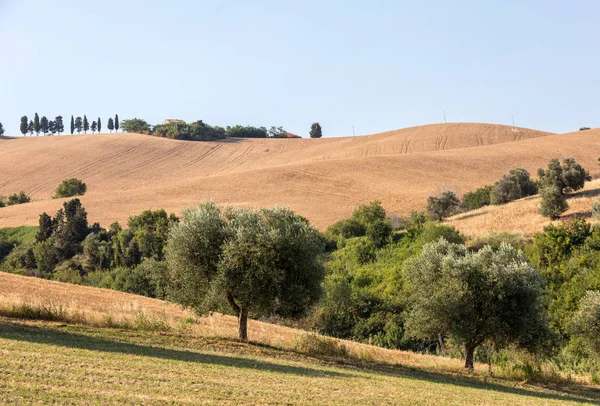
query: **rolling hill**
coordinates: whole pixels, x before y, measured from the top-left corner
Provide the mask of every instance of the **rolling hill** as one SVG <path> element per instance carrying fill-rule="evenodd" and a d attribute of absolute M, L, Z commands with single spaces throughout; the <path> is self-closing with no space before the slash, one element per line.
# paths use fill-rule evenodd
<path fill-rule="evenodd" d="M 8 139 L 0 140 L 0 196 L 23 190 L 34 198 L 32 203 L 0 209 L 0 227 L 37 224 L 39 214 L 44 211 L 52 213 L 62 206 L 63 199 L 51 200 L 54 189 L 64 178 L 77 177 L 88 183 L 88 193 L 81 199 L 89 214 L 89 220 L 107 226 L 115 220 L 125 222 L 128 217 L 147 209 L 164 208 L 175 213 L 204 199 L 213 199 L 221 203 L 254 206 L 288 205 L 322 228 L 350 214 L 357 205 L 376 199 L 381 200 L 391 214 L 405 214 L 416 209 L 423 209 L 428 196 L 450 188 L 461 194 L 494 181 L 511 168 L 524 167 L 533 172 L 553 157 L 573 156 L 586 167 L 593 168 L 600 153 L 600 129 L 561 135 L 497 125 L 461 123 L 457 124 L 422 126 L 366 136 L 316 139 L 232 139 L 219 142 L 190 142 L 164 139 L 135 134 L 114 134 Z"/>

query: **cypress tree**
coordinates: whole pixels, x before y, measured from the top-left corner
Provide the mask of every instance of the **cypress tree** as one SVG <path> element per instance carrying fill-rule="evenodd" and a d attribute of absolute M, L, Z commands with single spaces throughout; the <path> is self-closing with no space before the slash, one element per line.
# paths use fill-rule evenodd
<path fill-rule="evenodd" d="M 84 115 L 83 120 L 83 130 L 85 135 L 88 130 L 89 130 L 89 123 L 87 118 L 86 115 Z"/>
<path fill-rule="evenodd" d="M 35 132 L 38 137 L 41 129 L 40 124 L 40 119 L 38 113 L 36 112 L 34 116 L 33 125 L 34 132 Z"/>
<path fill-rule="evenodd" d="M 1 122 L 0 123 L 0 137 L 2 137 L 3 136 L 5 131 Z"/>
<path fill-rule="evenodd" d="M 40 121 L 40 127 L 41 131 L 44 135 L 45 136 L 48 132 L 49 128 L 49 124 L 48 120 L 46 116 L 43 116 Z"/>
<path fill-rule="evenodd" d="M 107 126 L 110 132 L 112 133 L 112 131 L 114 128 L 114 123 L 112 118 L 110 118 L 109 117 Z"/>
<path fill-rule="evenodd" d="M 58 135 L 60 135 L 63 131 L 64 133 L 64 127 L 63 118 L 62 116 L 59 116 L 55 117 L 55 130 Z"/>
<path fill-rule="evenodd" d="M 34 132 L 34 125 L 33 120 L 30 120 L 30 121 L 27 128 L 27 132 L 32 136 Z"/>
<path fill-rule="evenodd" d="M 114 123 L 115 131 L 118 132 L 119 128 L 119 118 L 117 113 L 115 116 L 115 119 Z"/>
<path fill-rule="evenodd" d="M 78 133 L 79 134 L 81 133 L 83 126 L 82 118 L 81 117 L 77 117 L 75 120 L 74 127 L 75 125 L 75 129 Z"/>
<path fill-rule="evenodd" d="M 28 117 L 26 116 L 22 116 L 21 119 L 20 128 L 20 132 L 25 136 L 26 136 L 28 129 Z"/>
<path fill-rule="evenodd" d="M 99 134 L 101 131 L 101 120 L 99 116 L 97 122 L 97 128 Z"/>
<path fill-rule="evenodd" d="M 93 121 L 91 125 L 91 129 L 92 133 L 96 133 L 95 132 L 97 129 L 97 122 L 95 121 Z"/>
<path fill-rule="evenodd" d="M 48 132 L 52 135 L 54 135 L 56 132 L 56 126 L 55 121 L 49 121 L 48 126 Z"/>
<path fill-rule="evenodd" d="M 75 124 L 73 115 L 72 114 L 71 119 L 70 130 L 71 134 L 74 134 L 75 128 Z"/>
<path fill-rule="evenodd" d="M 316 122 L 311 125 L 310 136 L 310 138 L 321 138 L 322 136 L 322 129 L 319 123 L 317 122 Z"/>

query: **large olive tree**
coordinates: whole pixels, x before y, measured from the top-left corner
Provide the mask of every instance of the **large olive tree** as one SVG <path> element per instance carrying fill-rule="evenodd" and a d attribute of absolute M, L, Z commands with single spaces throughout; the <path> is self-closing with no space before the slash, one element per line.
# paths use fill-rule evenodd
<path fill-rule="evenodd" d="M 485 341 L 492 341 L 497 348 L 510 343 L 531 349 L 540 343 L 546 329 L 543 314 L 543 307 L 540 299 L 543 292 L 542 279 L 521 253 L 508 244 L 503 244 L 497 251 L 487 246 L 475 253 L 467 251 L 464 245 L 453 244 L 441 239 L 425 246 L 420 256 L 408 262 L 405 270 L 408 283 L 410 308 L 405 326 L 408 334 L 416 338 L 436 339 L 440 336 L 451 336 L 464 344 L 466 353 L 465 368 L 473 369 L 475 349 Z"/>
<path fill-rule="evenodd" d="M 213 202 L 203 202 L 199 207 L 185 210 L 182 214 L 181 222 L 171 227 L 167 243 L 166 257 L 173 289 L 172 295 L 174 300 L 201 313 L 216 309 L 219 303 L 227 302 L 239 319 L 239 339 L 247 340 L 247 320 L 249 314 L 256 316 L 276 314 L 285 317 L 300 317 L 319 299 L 324 272 L 320 259 L 323 249 L 323 244 L 317 230 L 303 218 L 286 208 L 261 209 L 257 210 L 228 208 L 224 210 Z"/>

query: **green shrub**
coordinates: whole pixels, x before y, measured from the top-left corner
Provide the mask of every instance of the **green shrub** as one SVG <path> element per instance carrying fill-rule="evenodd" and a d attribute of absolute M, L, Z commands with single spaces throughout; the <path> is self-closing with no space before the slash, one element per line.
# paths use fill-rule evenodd
<path fill-rule="evenodd" d="M 596 353 L 600 355 L 600 291 L 588 291 L 579 304 L 579 309 L 576 313 L 572 321 L 571 330 L 572 333 L 580 336 Z"/>
<path fill-rule="evenodd" d="M 24 191 L 20 191 L 18 194 L 16 193 L 13 194 L 8 196 L 6 203 L 7 206 L 14 205 L 28 203 L 32 200 L 31 199 L 28 195 L 26 195 Z"/>
<path fill-rule="evenodd" d="M 527 170 L 520 168 L 510 169 L 509 173 L 504 175 L 493 187 L 490 192 L 490 202 L 494 205 L 501 205 L 528 196 L 536 194 L 538 191 L 536 184 L 530 179 L 530 175 Z"/>
<path fill-rule="evenodd" d="M 539 212 L 542 216 L 555 220 L 561 217 L 559 216 L 568 209 L 568 204 L 564 196 L 561 192 L 559 188 L 552 186 L 548 186 L 543 188 L 540 194 L 542 199 L 540 207 Z"/>
<path fill-rule="evenodd" d="M 567 158 L 563 160 L 562 166 L 557 158 L 550 161 L 546 169 L 538 169 L 538 175 L 544 188 L 555 188 L 562 194 L 569 193 L 583 188 L 586 181 L 590 181 L 591 177 L 587 171 L 582 166 L 576 162 L 574 158 Z"/>
<path fill-rule="evenodd" d="M 60 185 L 57 187 L 54 198 L 63 198 L 75 196 L 80 196 L 86 193 L 87 188 L 86 184 L 82 181 L 75 178 L 70 178 L 62 181 Z"/>
<path fill-rule="evenodd" d="M 480 188 L 473 192 L 466 193 L 463 197 L 462 206 L 467 210 L 474 210 L 491 204 L 490 196 L 493 185 L 487 185 Z"/>

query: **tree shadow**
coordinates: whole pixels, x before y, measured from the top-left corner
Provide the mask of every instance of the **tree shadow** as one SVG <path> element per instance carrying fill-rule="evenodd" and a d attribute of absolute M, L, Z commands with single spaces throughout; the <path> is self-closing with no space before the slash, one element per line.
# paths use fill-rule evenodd
<path fill-rule="evenodd" d="M 476 213 L 471 213 L 467 212 L 456 215 L 453 219 L 457 220 L 461 220 L 465 219 L 472 218 L 484 215 L 488 213 L 488 210 L 484 210 Z"/>
<path fill-rule="evenodd" d="M 218 365 L 227 367 L 258 370 L 312 377 L 339 377 L 348 376 L 348 374 L 305 367 L 286 365 L 246 358 L 203 353 L 185 350 L 178 350 L 117 341 L 68 332 L 35 326 L 0 322 L 0 338 L 43 344 L 56 345 L 69 348 L 135 355 L 202 364 Z"/>
<path fill-rule="evenodd" d="M 591 197 L 595 197 L 600 196 L 600 188 L 596 188 L 598 189 L 586 190 L 578 191 L 571 194 L 567 195 L 567 199 L 576 198 Z"/>
<path fill-rule="evenodd" d="M 450 373 L 434 372 L 419 368 L 372 361 L 364 361 L 350 358 L 344 359 L 296 353 L 302 357 L 315 359 L 340 368 L 352 368 L 346 373 L 286 365 L 246 358 L 202 353 L 185 350 L 177 350 L 118 341 L 41 327 L 0 321 L 0 338 L 43 344 L 56 345 L 69 348 L 135 355 L 202 364 L 218 365 L 227 367 L 259 370 L 317 378 L 328 378 L 351 377 L 358 371 L 393 377 L 421 380 L 439 384 L 453 385 L 459 387 L 498 392 L 515 395 L 550 400 L 567 401 L 584 404 L 600 404 L 600 390 L 581 386 L 568 388 L 539 385 L 539 389 L 549 389 L 562 392 L 558 393 L 543 392 L 509 385 L 508 381 L 504 384 L 484 381 L 480 378 L 454 375 Z M 268 345 L 251 343 L 252 346 L 270 349 L 276 351 L 289 352 Z M 219 340 L 233 342 L 235 340 Z"/>

